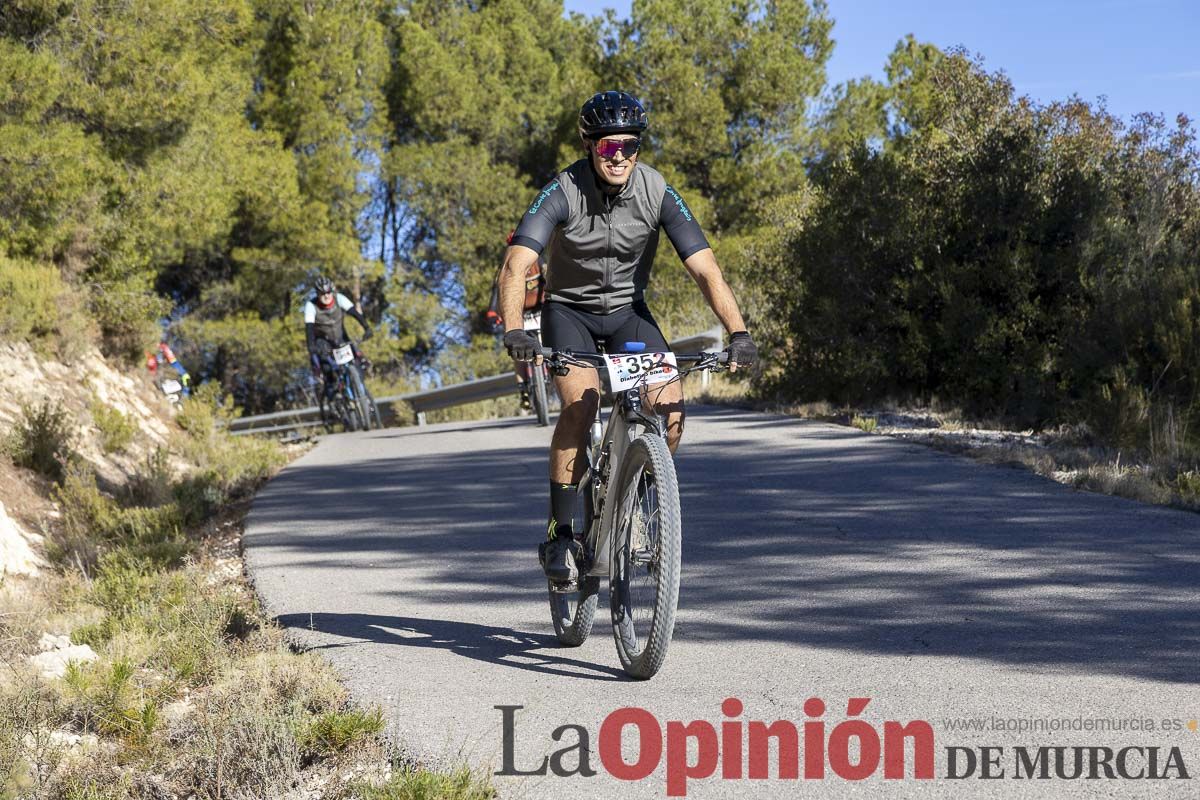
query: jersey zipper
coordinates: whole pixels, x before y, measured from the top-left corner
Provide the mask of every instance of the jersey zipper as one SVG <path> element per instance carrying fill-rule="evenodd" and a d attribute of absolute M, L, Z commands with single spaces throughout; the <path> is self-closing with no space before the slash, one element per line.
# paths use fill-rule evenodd
<path fill-rule="evenodd" d="M 610 313 L 612 270 L 612 248 L 613 233 L 611 220 L 615 197 L 605 196 L 605 218 L 607 233 L 607 237 L 604 270 L 604 284 L 602 290 L 604 300 L 603 305 L 605 315 Z"/>

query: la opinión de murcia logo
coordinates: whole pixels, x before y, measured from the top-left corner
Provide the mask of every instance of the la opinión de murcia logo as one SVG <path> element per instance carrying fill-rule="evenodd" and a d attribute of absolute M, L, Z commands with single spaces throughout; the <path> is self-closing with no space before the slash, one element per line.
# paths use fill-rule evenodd
<path fill-rule="evenodd" d="M 720 707 L 724 718 L 716 723 L 704 720 L 662 722 L 646 708 L 626 707 L 610 712 L 600 724 L 594 751 L 590 730 L 579 724 L 560 725 L 549 734 L 555 744 L 538 752 L 550 752 L 539 760 L 518 765 L 516 751 L 518 705 L 495 705 L 502 715 L 503 737 L 502 768 L 494 773 L 499 776 L 594 777 L 593 752 L 605 773 L 622 781 L 648 780 L 665 763 L 666 796 L 687 797 L 690 781 L 717 778 L 724 780 L 788 779 L 823 780 L 830 776 L 856 782 L 880 774 L 886 779 L 935 779 L 935 740 L 933 727 L 925 720 L 870 722 L 861 718 L 871 698 L 849 698 L 846 704 L 846 719 L 834 724 L 825 722 L 826 702 L 813 696 L 802 705 L 808 719 L 798 724 L 789 720 L 764 721 L 743 719 L 744 705 L 738 698 L 727 698 Z M 1191 779 L 1178 747 L 1033 746 L 946 747 L 945 779 Z M 624 751 L 623 741 L 635 745 Z"/>
<path fill-rule="evenodd" d="M 708 778 L 719 772 L 723 780 L 782 778 L 824 779 L 827 768 L 846 780 L 862 780 L 876 773 L 881 765 L 886 778 L 906 777 L 906 743 L 911 741 L 912 765 L 907 771 L 912 778 L 934 778 L 934 733 L 927 721 L 884 721 L 882 735 L 867 720 L 859 719 L 871 698 L 850 698 L 845 709 L 848 718 L 826 731 L 824 700 L 812 697 L 803 704 L 808 719 L 800 726 L 786 719 L 769 722 L 740 720 L 744 707 L 738 698 L 726 698 L 720 709 L 726 718 L 717 725 L 705 720 L 660 722 L 650 711 L 635 707 L 619 708 L 608 715 L 599 726 L 597 751 L 602 769 L 619 780 L 642 781 L 654 773 L 665 758 L 667 796 L 687 796 L 689 780 Z M 565 745 L 531 766 L 518 767 L 515 754 L 517 705 L 497 705 L 503 717 L 503 768 L 495 773 L 502 776 L 545 775 L 592 777 L 597 774 L 591 763 L 590 733 L 583 725 L 567 724 L 554 729 L 550 738 Z M 628 733 L 636 738 L 635 757 L 627 762 L 622 753 L 622 738 Z"/>

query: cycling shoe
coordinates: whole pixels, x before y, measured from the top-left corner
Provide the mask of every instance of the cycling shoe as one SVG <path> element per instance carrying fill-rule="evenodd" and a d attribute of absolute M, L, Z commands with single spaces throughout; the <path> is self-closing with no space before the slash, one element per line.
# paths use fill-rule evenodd
<path fill-rule="evenodd" d="M 561 584 L 575 583 L 579 576 L 577 562 L 581 554 L 581 545 L 568 533 L 539 544 L 539 560 L 547 577 L 552 583 Z"/>

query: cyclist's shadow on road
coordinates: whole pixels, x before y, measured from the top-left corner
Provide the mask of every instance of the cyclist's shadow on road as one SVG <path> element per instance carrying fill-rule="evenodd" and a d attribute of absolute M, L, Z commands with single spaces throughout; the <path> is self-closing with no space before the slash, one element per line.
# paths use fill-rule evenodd
<path fill-rule="evenodd" d="M 455 621 L 368 614 L 344 614 L 321 612 L 284 614 L 278 617 L 278 622 L 296 636 L 302 648 L 314 650 L 348 647 L 363 642 L 410 647 L 439 649 L 479 661 L 549 675 L 604 681 L 633 680 L 620 670 L 561 655 L 566 651 L 552 635 L 520 632 L 510 628 Z"/>

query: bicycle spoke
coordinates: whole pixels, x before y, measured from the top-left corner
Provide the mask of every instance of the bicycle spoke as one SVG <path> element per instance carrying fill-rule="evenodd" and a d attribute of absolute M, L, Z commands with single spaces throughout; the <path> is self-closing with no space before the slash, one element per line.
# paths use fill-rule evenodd
<path fill-rule="evenodd" d="M 625 566 L 629 590 L 629 612 L 635 648 L 640 649 L 647 639 L 657 605 L 658 585 L 657 577 L 659 509 L 657 503 L 657 493 L 653 474 L 644 469 L 638 477 L 627 508 L 622 531 L 625 538 Z"/>

